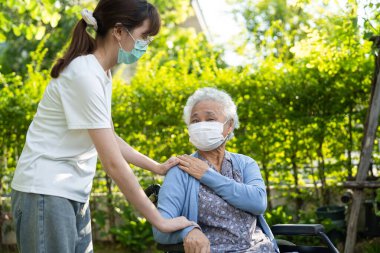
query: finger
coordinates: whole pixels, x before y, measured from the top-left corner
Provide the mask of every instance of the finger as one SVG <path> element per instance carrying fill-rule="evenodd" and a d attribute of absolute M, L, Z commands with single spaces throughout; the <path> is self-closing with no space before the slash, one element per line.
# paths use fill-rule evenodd
<path fill-rule="evenodd" d="M 190 165 L 191 164 L 187 161 L 183 160 L 179 160 L 179 164 L 181 165 L 185 165 L 183 166 L 189 167 Z"/>
<path fill-rule="evenodd" d="M 176 218 L 173 219 L 178 219 L 182 224 L 184 227 L 193 226 L 194 224 L 195 223 L 197 225 L 194 221 L 192 221 L 188 220 L 185 216 L 180 216 Z"/>
<path fill-rule="evenodd" d="M 200 166 L 204 164 L 206 164 L 203 160 L 193 157 L 190 156 L 186 159 L 183 160 L 187 162 L 190 164 L 192 164 L 196 166 Z"/>
<path fill-rule="evenodd" d="M 178 158 L 183 161 L 190 162 L 191 162 L 190 156 L 186 155 L 181 155 L 183 156 L 179 156 Z"/>
<path fill-rule="evenodd" d="M 188 173 L 190 171 L 188 167 L 182 165 L 178 165 L 179 168 Z"/>
<path fill-rule="evenodd" d="M 194 250 L 194 246 L 192 241 L 191 240 L 187 242 L 187 251 L 185 252 L 190 253 L 194 253 L 195 251 Z"/>
<path fill-rule="evenodd" d="M 208 253 L 208 245 L 206 245 L 208 244 L 204 245 L 201 249 L 200 253 Z"/>
<path fill-rule="evenodd" d="M 193 162 L 204 162 L 204 161 L 196 157 L 191 156 L 187 156 L 187 159 Z"/>
<path fill-rule="evenodd" d="M 185 252 L 186 253 L 190 253 L 190 248 L 187 242 L 184 242 L 183 244 Z"/>
<path fill-rule="evenodd" d="M 181 158 L 177 158 L 179 159 L 179 164 L 185 165 L 189 164 L 187 163 L 189 162 Z"/>
<path fill-rule="evenodd" d="M 187 155 L 182 156 L 185 157 L 183 158 L 189 162 L 193 162 L 198 160 L 202 161 L 201 160 L 195 157 Z"/>
<path fill-rule="evenodd" d="M 168 163 L 172 166 L 177 165 L 178 164 L 180 160 L 176 157 L 171 157 L 168 161 Z"/>
<path fill-rule="evenodd" d="M 191 176 L 195 177 L 196 179 L 197 177 L 197 171 L 195 171 L 188 167 L 180 165 L 178 165 L 179 168 Z"/>

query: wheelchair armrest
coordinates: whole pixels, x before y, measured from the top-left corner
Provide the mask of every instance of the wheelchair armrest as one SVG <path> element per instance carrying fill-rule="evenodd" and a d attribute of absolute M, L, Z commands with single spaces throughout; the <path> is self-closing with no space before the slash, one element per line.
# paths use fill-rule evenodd
<path fill-rule="evenodd" d="M 183 243 L 179 243 L 177 244 L 157 244 L 157 249 L 165 252 L 178 253 L 186 252 L 184 250 Z"/>
<path fill-rule="evenodd" d="M 273 234 L 278 235 L 315 235 L 319 236 L 320 232 L 324 232 L 324 227 L 320 224 L 277 224 L 271 227 Z"/>
<path fill-rule="evenodd" d="M 339 253 L 339 252 L 325 233 L 323 225 L 319 224 L 277 224 L 271 227 L 271 229 L 273 234 L 276 235 L 286 235 L 291 236 L 298 235 L 317 236 L 321 238 L 327 245 L 330 251 L 331 252 L 335 253 Z"/>

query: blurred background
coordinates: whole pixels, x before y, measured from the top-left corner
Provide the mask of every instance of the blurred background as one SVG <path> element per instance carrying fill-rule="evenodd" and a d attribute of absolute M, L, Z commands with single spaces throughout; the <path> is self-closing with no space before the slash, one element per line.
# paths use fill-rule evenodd
<path fill-rule="evenodd" d="M 137 64 L 113 68 L 113 120 L 116 132 L 137 150 L 161 162 L 174 155 L 190 154 L 195 150 L 188 141 L 186 126 L 182 120 L 182 111 L 187 99 L 197 88 L 208 86 L 226 90 L 237 104 L 241 124 L 234 137 L 226 146 L 229 151 L 247 154 L 258 162 L 267 187 L 268 199 L 267 220 L 271 225 L 279 223 L 322 223 L 340 249 L 344 246 L 348 210 L 350 206 L 350 192 L 343 186 L 343 182 L 354 179 L 357 171 L 372 82 L 375 74 L 375 60 L 379 52 L 373 42 L 380 31 L 380 3 L 376 0 L 297 0 L 150 0 L 159 9 L 163 23 L 160 33 L 156 36 L 147 53 Z M 27 130 L 45 88 L 49 81 L 49 71 L 54 61 L 67 47 L 72 29 L 79 19 L 82 8 L 93 9 L 98 1 L 83 0 L 1 0 L 0 5 L 0 243 L 0 252 L 14 252 L 15 240 L 10 213 L 10 184 L 17 161 L 23 147 Z M 149 224 L 130 207 L 99 163 L 91 195 L 92 221 L 96 252 L 156 252 Z M 380 189 L 367 189 L 359 218 L 357 252 L 380 252 Z M 367 180 L 379 181 L 380 159 L 380 141 L 376 138 Z M 143 187 L 162 182 L 163 178 L 138 168 L 133 168 Z"/>

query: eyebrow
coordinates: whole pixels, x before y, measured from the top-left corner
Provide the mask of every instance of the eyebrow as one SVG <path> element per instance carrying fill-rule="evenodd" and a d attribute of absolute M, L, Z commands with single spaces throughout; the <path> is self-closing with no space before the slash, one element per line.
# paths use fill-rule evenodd
<path fill-rule="evenodd" d="M 216 116 L 216 114 L 212 111 L 206 111 L 207 116 Z M 198 116 L 198 113 L 193 113 L 191 116 L 191 118 Z"/>
<path fill-rule="evenodd" d="M 215 115 L 217 114 L 212 111 L 207 111 L 206 114 L 208 115 L 217 116 Z"/>

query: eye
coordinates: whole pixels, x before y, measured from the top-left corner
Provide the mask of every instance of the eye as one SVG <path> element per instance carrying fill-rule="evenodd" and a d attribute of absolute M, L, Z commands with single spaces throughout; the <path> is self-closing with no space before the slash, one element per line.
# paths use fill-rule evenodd
<path fill-rule="evenodd" d="M 217 121 L 213 118 L 209 118 L 209 119 L 206 120 L 208 121 Z"/>
<path fill-rule="evenodd" d="M 193 121 L 192 119 L 190 123 L 192 124 L 197 123 L 200 121 L 197 119 L 193 119 Z"/>
<path fill-rule="evenodd" d="M 153 41 L 153 37 L 145 35 L 143 35 L 140 40 L 147 45 L 148 45 Z"/>

